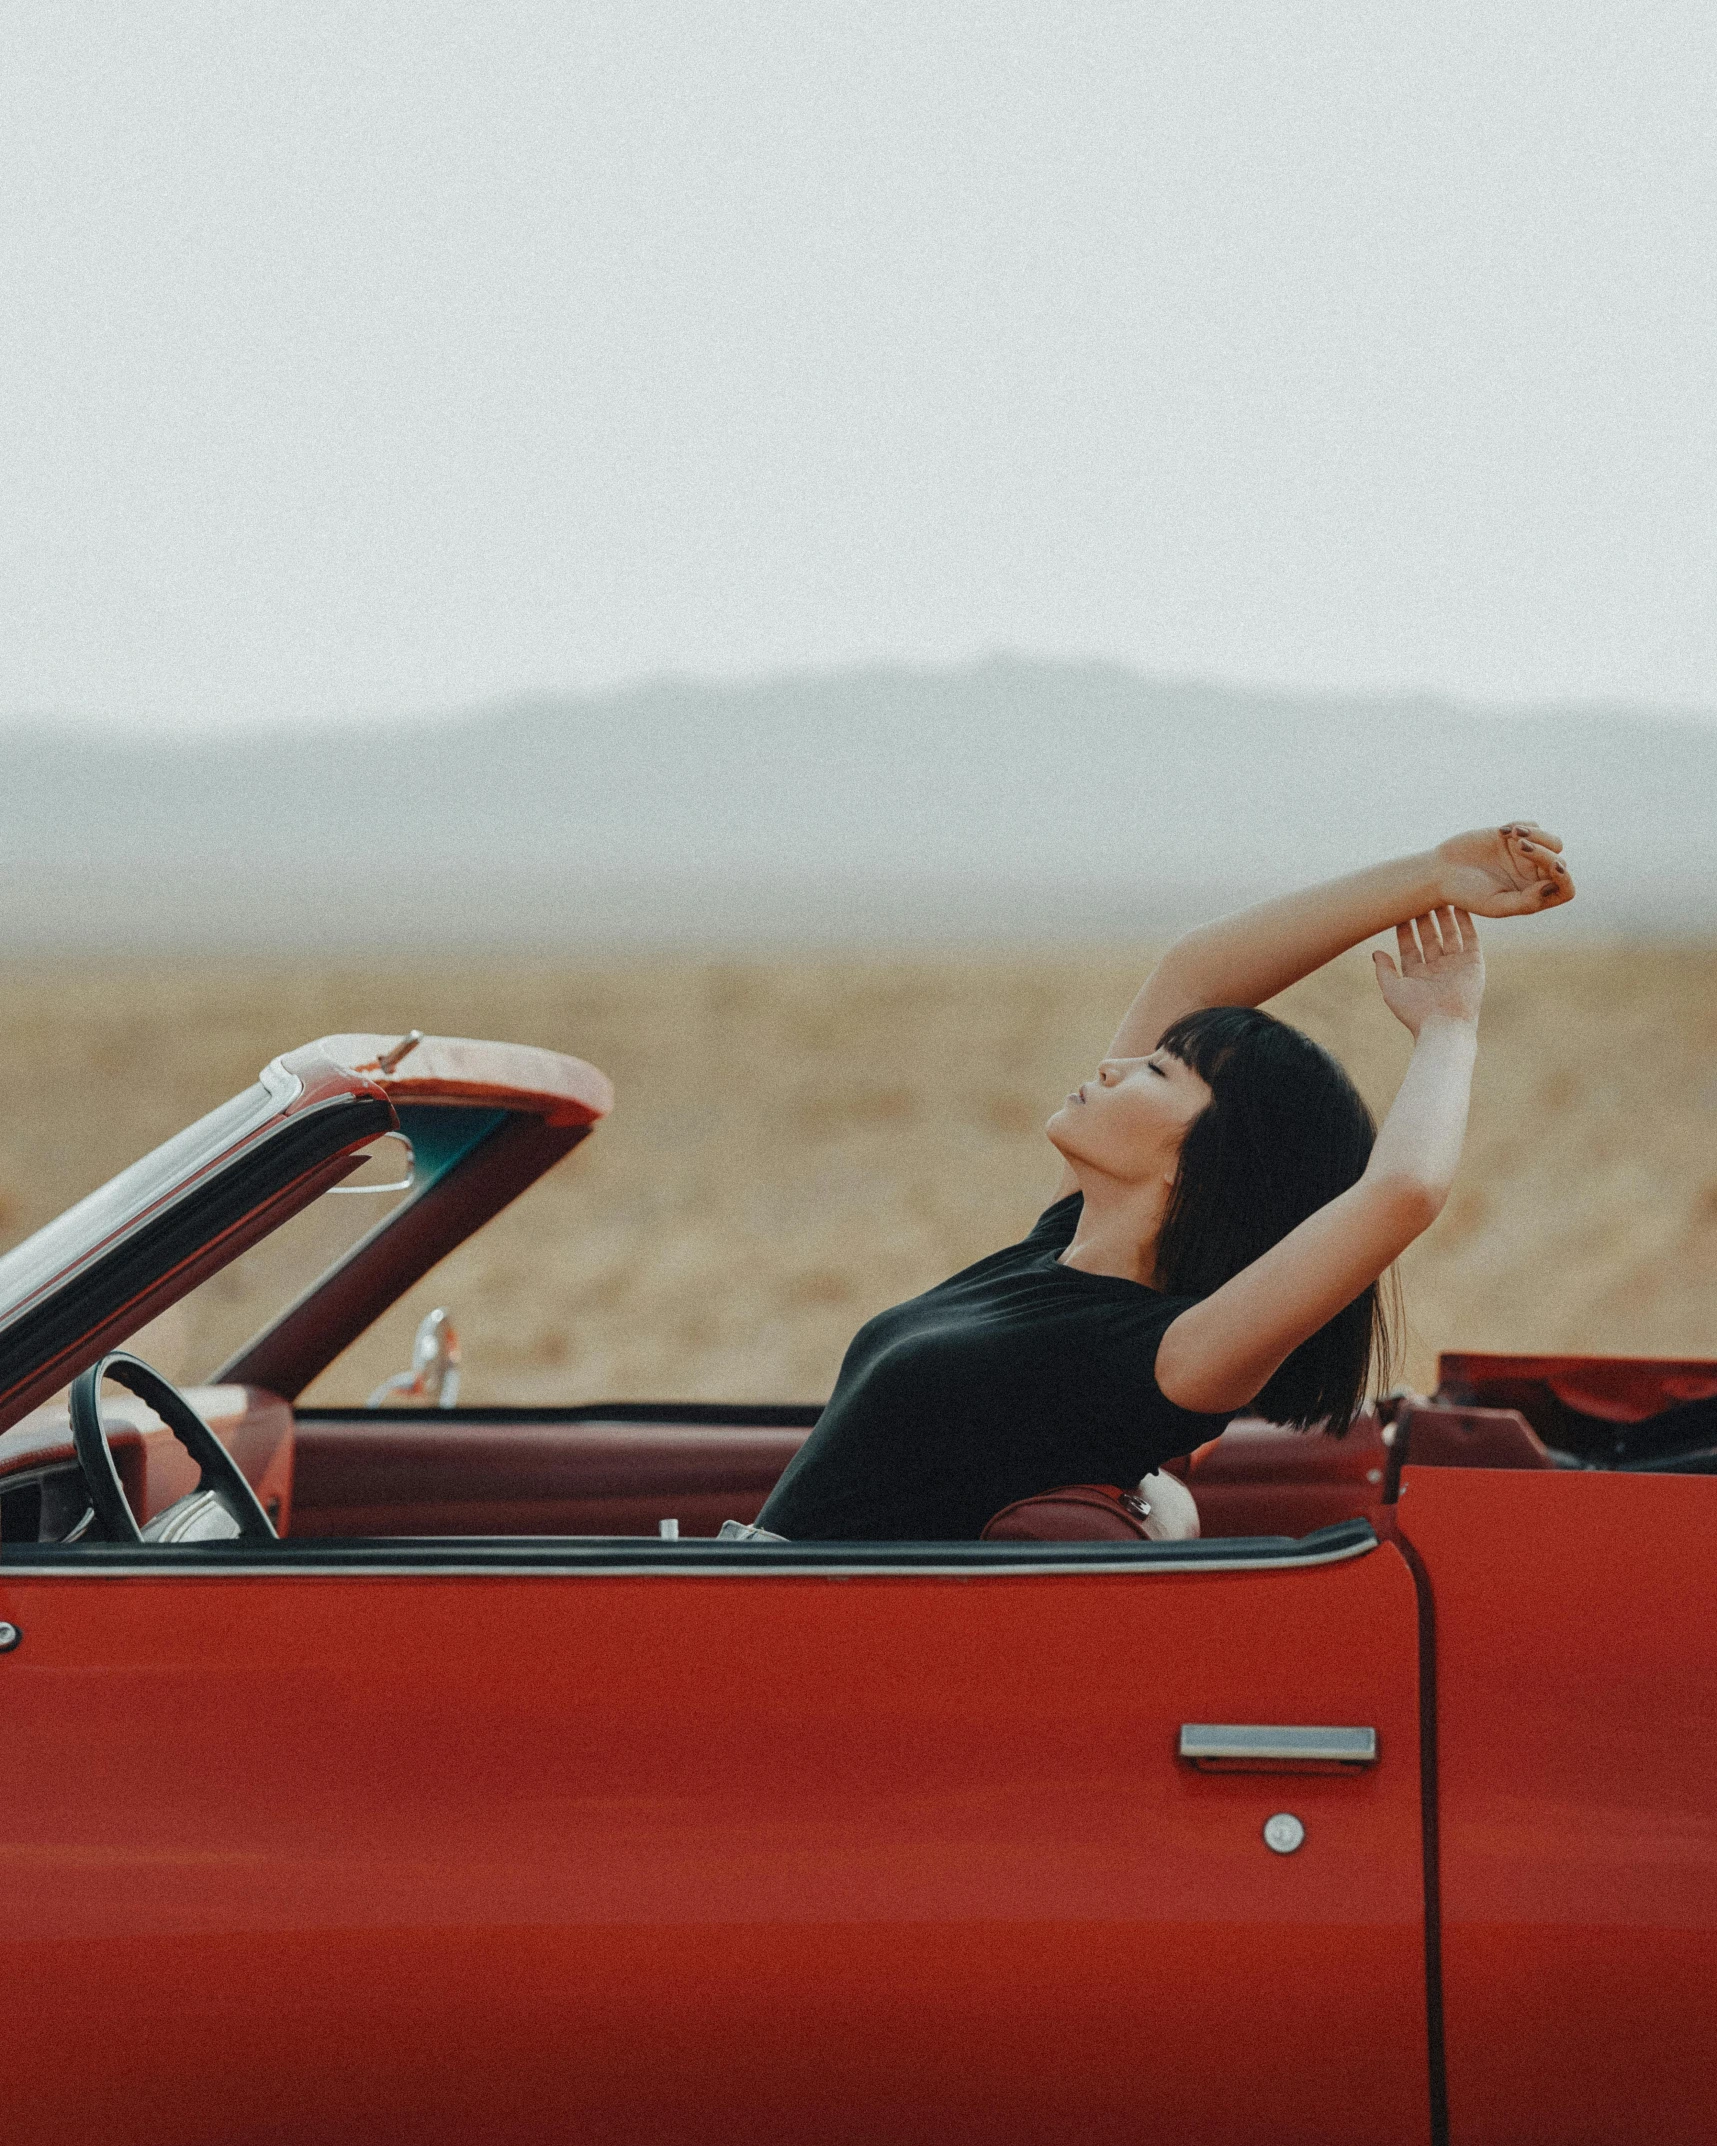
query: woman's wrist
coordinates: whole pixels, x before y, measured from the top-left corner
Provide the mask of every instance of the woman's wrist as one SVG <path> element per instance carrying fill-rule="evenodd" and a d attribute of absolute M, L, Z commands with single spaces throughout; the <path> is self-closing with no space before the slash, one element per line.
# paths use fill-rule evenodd
<path fill-rule="evenodd" d="M 1379 899 L 1378 909 L 1363 936 L 1368 937 L 1448 905 L 1449 862 L 1436 847 L 1395 858 L 1376 868 Z"/>
<path fill-rule="evenodd" d="M 1438 844 L 1425 851 L 1415 860 L 1424 875 L 1425 898 L 1415 915 L 1446 906 L 1454 899 L 1453 884 L 1454 860 L 1448 855 L 1445 844 Z"/>
<path fill-rule="evenodd" d="M 1438 1010 L 1425 1015 L 1414 1037 L 1415 1048 L 1432 1047 L 1476 1052 L 1478 1029 L 1478 1010 L 1469 1013 Z"/>

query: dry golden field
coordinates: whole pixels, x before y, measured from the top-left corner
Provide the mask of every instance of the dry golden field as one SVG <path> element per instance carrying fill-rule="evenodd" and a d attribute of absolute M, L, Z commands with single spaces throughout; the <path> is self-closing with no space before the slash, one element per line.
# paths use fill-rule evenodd
<path fill-rule="evenodd" d="M 252 1079 L 266 1057 L 324 1032 L 411 1027 L 529 1041 L 587 1056 L 615 1079 L 617 1111 L 566 1164 L 446 1265 L 324 1379 L 312 1398 L 355 1398 L 406 1359 L 414 1320 L 436 1301 L 452 1306 L 465 1344 L 467 1399 L 818 1398 L 827 1392 L 846 1341 L 862 1319 L 1025 1230 L 1056 1176 L 1040 1124 L 1066 1088 L 1089 1071 L 1148 963 L 1142 952 L 1065 955 L 571 964 L 497 960 L 12 965 L 0 1057 L 7 1106 L 0 1144 L 0 1242 L 9 1245 L 128 1161 Z M 1460 1183 L 1442 1220 L 1405 1263 L 1409 1380 L 1424 1387 L 1444 1346 L 1717 1355 L 1717 950 L 1529 947 L 1526 927 L 1495 927 L 1473 1129 Z M 1378 1002 L 1364 955 L 1354 955 L 1282 1000 L 1280 1009 L 1342 1055 L 1380 1112 L 1405 1061 L 1406 1039 Z M 188 1378 L 211 1368 L 214 1329 L 195 1311 L 169 1317 L 149 1339 L 164 1367 Z M 231 1284 L 225 1320 L 268 1312 L 268 1275 L 247 1294 Z"/>

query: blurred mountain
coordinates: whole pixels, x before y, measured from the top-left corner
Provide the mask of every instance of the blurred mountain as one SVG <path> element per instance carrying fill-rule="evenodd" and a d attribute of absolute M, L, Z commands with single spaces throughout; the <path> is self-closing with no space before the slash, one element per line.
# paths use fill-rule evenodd
<path fill-rule="evenodd" d="M 1220 904 L 1330 873 L 1469 825 L 1532 814 L 1567 838 L 1582 896 L 1555 928 L 1656 933 L 1717 931 L 1717 723 L 1603 708 L 1497 712 L 1428 702 L 1307 698 L 1145 678 L 1114 666 L 999 659 L 945 672 L 869 669 L 731 685 L 674 679 L 582 698 L 521 700 L 451 717 L 301 731 L 166 737 L 43 726 L 11 730 L 0 800 L 0 885 L 12 948 L 476 942 L 507 946 L 766 945 L 1152 937 Z"/>

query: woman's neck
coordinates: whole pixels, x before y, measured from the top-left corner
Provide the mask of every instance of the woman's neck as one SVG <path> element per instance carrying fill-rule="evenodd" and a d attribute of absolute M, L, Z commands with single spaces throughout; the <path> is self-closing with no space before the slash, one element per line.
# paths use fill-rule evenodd
<path fill-rule="evenodd" d="M 1153 1287 L 1166 1188 L 1122 1184 L 1094 1173 L 1077 1172 L 1084 1201 L 1073 1239 L 1060 1257 L 1060 1263 L 1089 1273 L 1115 1276 Z"/>

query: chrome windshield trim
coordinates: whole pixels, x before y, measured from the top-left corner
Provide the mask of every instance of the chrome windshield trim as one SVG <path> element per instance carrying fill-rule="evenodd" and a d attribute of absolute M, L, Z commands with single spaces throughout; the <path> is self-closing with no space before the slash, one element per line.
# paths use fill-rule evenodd
<path fill-rule="evenodd" d="M 263 1068 L 258 1077 L 260 1083 L 285 1109 L 304 1093 L 304 1082 L 286 1067 L 280 1058 L 276 1058 Z"/>
<path fill-rule="evenodd" d="M 59 1214 L 0 1258 L 0 1330 L 4 1330 L 75 1280 L 100 1257 L 249 1148 L 279 1120 L 284 1106 L 266 1084 L 259 1081 L 194 1122 Z"/>

